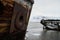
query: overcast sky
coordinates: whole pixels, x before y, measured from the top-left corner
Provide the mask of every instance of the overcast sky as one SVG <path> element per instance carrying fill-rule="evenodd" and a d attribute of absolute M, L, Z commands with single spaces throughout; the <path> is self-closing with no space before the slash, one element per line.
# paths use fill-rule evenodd
<path fill-rule="evenodd" d="M 60 17 L 60 0 L 34 0 L 35 2 L 33 6 L 33 8 L 31 14 L 31 18 L 34 16 L 51 16 Z"/>

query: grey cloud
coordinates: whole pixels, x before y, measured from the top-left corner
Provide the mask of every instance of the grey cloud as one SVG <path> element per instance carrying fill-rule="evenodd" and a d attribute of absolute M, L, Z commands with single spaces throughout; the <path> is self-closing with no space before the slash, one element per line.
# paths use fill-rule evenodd
<path fill-rule="evenodd" d="M 35 0 L 35 3 L 32 10 L 31 15 L 32 17 L 36 15 L 39 16 L 37 15 L 49 16 L 60 16 L 60 0 Z"/>

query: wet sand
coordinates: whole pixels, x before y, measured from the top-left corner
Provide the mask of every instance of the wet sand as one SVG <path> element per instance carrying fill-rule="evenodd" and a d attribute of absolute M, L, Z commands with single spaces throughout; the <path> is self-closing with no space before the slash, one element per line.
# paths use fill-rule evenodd
<path fill-rule="evenodd" d="M 29 22 L 27 31 L 28 31 L 26 34 L 26 40 L 60 40 L 60 31 L 48 30 L 43 30 L 43 25 L 38 22 Z"/>

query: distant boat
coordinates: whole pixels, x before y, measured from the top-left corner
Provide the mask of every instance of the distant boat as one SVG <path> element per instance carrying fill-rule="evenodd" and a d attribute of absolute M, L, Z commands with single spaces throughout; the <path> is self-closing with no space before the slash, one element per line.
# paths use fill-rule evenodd
<path fill-rule="evenodd" d="M 40 23 L 43 25 L 43 29 L 49 29 L 56 30 L 60 30 L 60 19 L 42 19 Z"/>

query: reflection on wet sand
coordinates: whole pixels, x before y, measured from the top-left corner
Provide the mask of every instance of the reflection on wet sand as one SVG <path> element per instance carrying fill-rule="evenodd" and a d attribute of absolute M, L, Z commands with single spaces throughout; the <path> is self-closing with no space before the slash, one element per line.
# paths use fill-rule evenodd
<path fill-rule="evenodd" d="M 39 23 L 34 23 L 36 22 L 32 23 L 29 23 L 27 31 L 28 31 L 26 34 L 27 39 L 25 40 L 60 40 L 60 31 L 50 30 L 43 30 L 43 26 Z M 34 25 L 35 24 L 37 25 Z M 39 26 L 39 24 L 40 24 L 40 25 Z"/>
<path fill-rule="evenodd" d="M 59 34 L 60 36 L 60 32 L 58 31 L 46 30 L 48 31 L 43 31 L 41 35 L 40 34 L 40 39 L 38 40 L 59 40 L 60 38 Z"/>

